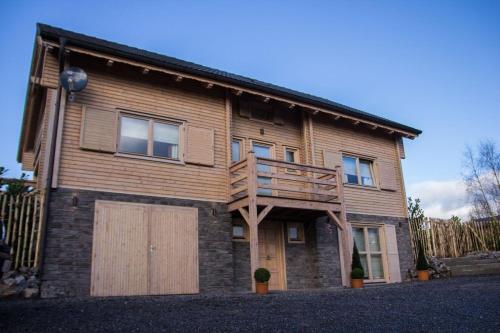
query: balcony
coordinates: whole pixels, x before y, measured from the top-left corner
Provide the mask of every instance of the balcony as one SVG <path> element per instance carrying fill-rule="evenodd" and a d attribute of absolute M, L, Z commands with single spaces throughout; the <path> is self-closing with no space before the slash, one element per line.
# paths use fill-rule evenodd
<path fill-rule="evenodd" d="M 256 205 L 259 212 L 259 222 L 274 208 L 279 210 L 285 214 L 285 209 L 307 211 L 313 214 L 315 212 L 321 215 L 327 214 L 337 221 L 337 217 L 330 216 L 342 212 L 343 195 L 340 168 L 334 169 L 299 164 L 258 157 L 251 151 L 245 159 L 231 166 L 229 170 L 230 178 L 230 194 L 229 211 L 240 211 L 245 218 L 245 211 L 241 212 L 241 208 Z"/>

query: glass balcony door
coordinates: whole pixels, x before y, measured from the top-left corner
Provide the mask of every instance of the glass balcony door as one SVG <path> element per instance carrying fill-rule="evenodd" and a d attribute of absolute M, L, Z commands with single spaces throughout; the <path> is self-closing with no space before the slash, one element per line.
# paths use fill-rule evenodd
<path fill-rule="evenodd" d="M 272 146 L 260 143 L 253 142 L 252 147 L 256 157 L 267 158 L 272 158 L 273 152 Z M 272 168 L 270 166 L 257 163 L 257 172 L 272 172 Z M 271 184 L 272 179 L 268 177 L 257 176 L 257 180 L 259 184 Z M 267 195 L 272 196 L 272 189 L 258 189 L 257 194 L 260 195 Z"/>

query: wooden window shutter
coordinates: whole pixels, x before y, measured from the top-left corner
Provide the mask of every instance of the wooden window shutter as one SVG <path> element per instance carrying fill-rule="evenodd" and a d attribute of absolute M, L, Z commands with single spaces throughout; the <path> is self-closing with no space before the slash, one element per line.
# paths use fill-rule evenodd
<path fill-rule="evenodd" d="M 323 153 L 323 157 L 324 167 L 326 168 L 335 169 L 336 166 L 342 166 L 342 157 L 340 152 L 336 151 L 326 150 L 324 148 Z"/>
<path fill-rule="evenodd" d="M 273 123 L 277 125 L 284 125 L 285 121 L 284 120 L 284 114 L 283 110 L 281 110 L 275 109 L 273 113 Z"/>
<path fill-rule="evenodd" d="M 85 106 L 82 107 L 82 115 L 80 139 L 80 148 L 85 149 L 106 152 L 110 152 L 112 153 L 116 151 L 117 119 L 116 112 L 112 111 L 107 111 Z"/>
<path fill-rule="evenodd" d="M 387 255 L 388 268 L 389 272 L 389 282 L 393 283 L 397 282 L 401 282 L 401 275 L 399 262 L 399 258 L 395 225 L 384 225 L 385 230 Z"/>
<path fill-rule="evenodd" d="M 240 99 L 239 102 L 239 114 L 241 117 L 248 118 L 249 120 L 251 111 L 250 105 L 251 104 L 247 101 Z"/>
<path fill-rule="evenodd" d="M 188 163 L 210 166 L 214 165 L 214 129 L 201 128 L 188 125 L 186 129 L 186 145 L 185 162 Z"/>
<path fill-rule="evenodd" d="M 404 146 L 403 139 L 402 137 L 398 137 L 397 140 L 397 148 L 399 152 L 399 156 L 401 159 L 405 159 L 405 151 Z"/>
<path fill-rule="evenodd" d="M 397 180 L 396 167 L 394 162 L 382 161 L 378 161 L 377 164 L 379 183 L 380 188 L 384 190 L 394 191 L 398 191 L 398 184 Z"/>

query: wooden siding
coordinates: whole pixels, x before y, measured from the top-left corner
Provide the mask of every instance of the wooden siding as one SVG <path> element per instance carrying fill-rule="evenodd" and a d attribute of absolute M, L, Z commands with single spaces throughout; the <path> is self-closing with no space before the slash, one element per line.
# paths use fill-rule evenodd
<path fill-rule="evenodd" d="M 59 186 L 108 191 L 218 201 L 226 201 L 227 186 L 225 132 L 225 96 L 223 91 L 215 89 L 208 90 L 198 86 L 191 85 L 184 89 L 180 89 L 185 85 L 150 75 L 146 76 L 139 73 L 130 73 L 126 76 L 115 74 L 120 68 L 112 69 L 86 62 L 71 64 L 82 66 L 88 72 L 89 80 L 87 88 L 78 94 L 75 103 L 67 102 L 58 179 Z M 198 126 L 214 130 L 215 151 L 213 167 L 187 164 L 179 164 L 120 156 L 107 153 L 88 151 L 80 149 L 80 134 L 83 105 L 106 111 L 114 111 L 118 108 L 142 113 L 154 117 L 167 117 L 184 121 L 189 125 Z"/>
<path fill-rule="evenodd" d="M 274 145 L 275 158 L 279 160 L 284 160 L 284 146 L 299 148 L 301 161 L 304 155 L 303 143 L 301 137 L 301 126 L 299 118 L 295 113 L 289 112 L 284 120 L 284 125 L 277 125 L 272 122 L 250 119 L 245 118 L 239 115 L 238 109 L 236 106 L 233 110 L 232 125 L 232 135 L 244 139 L 245 143 L 245 153 L 252 149 L 252 141 L 263 143 L 268 143 Z M 264 129 L 264 134 L 261 134 L 261 129 Z"/>
<path fill-rule="evenodd" d="M 315 146 L 315 159 L 318 166 L 323 166 L 323 150 L 343 152 L 365 156 L 373 157 L 380 164 L 393 166 L 394 170 L 398 167 L 399 160 L 397 156 L 395 137 L 381 135 L 376 132 L 364 127 L 356 126 L 351 126 L 342 122 L 336 122 L 331 118 L 319 116 L 313 117 Z M 354 186 L 345 186 L 344 190 L 347 212 L 378 215 L 397 216 L 405 217 L 405 212 L 402 197 L 403 196 L 402 183 L 400 173 L 395 171 L 394 174 L 396 187 L 394 191 L 388 191 L 376 189 L 370 189 Z M 380 179 L 376 166 L 375 171 L 376 181 Z"/>

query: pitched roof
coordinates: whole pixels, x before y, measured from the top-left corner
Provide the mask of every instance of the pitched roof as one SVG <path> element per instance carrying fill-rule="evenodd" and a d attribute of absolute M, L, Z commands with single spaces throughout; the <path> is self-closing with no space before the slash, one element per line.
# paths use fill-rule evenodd
<path fill-rule="evenodd" d="M 179 71 L 205 78 L 239 86 L 243 88 L 251 89 L 266 93 L 271 94 L 309 104 L 315 106 L 333 110 L 346 115 L 388 126 L 417 135 L 422 134 L 421 130 L 353 108 L 343 105 L 327 99 L 246 77 L 211 68 L 175 58 L 144 50 L 66 30 L 39 23 L 37 25 L 37 34 L 46 39 L 58 41 L 61 38 L 65 38 L 68 44 L 109 54 L 123 57 L 148 64 Z"/>

